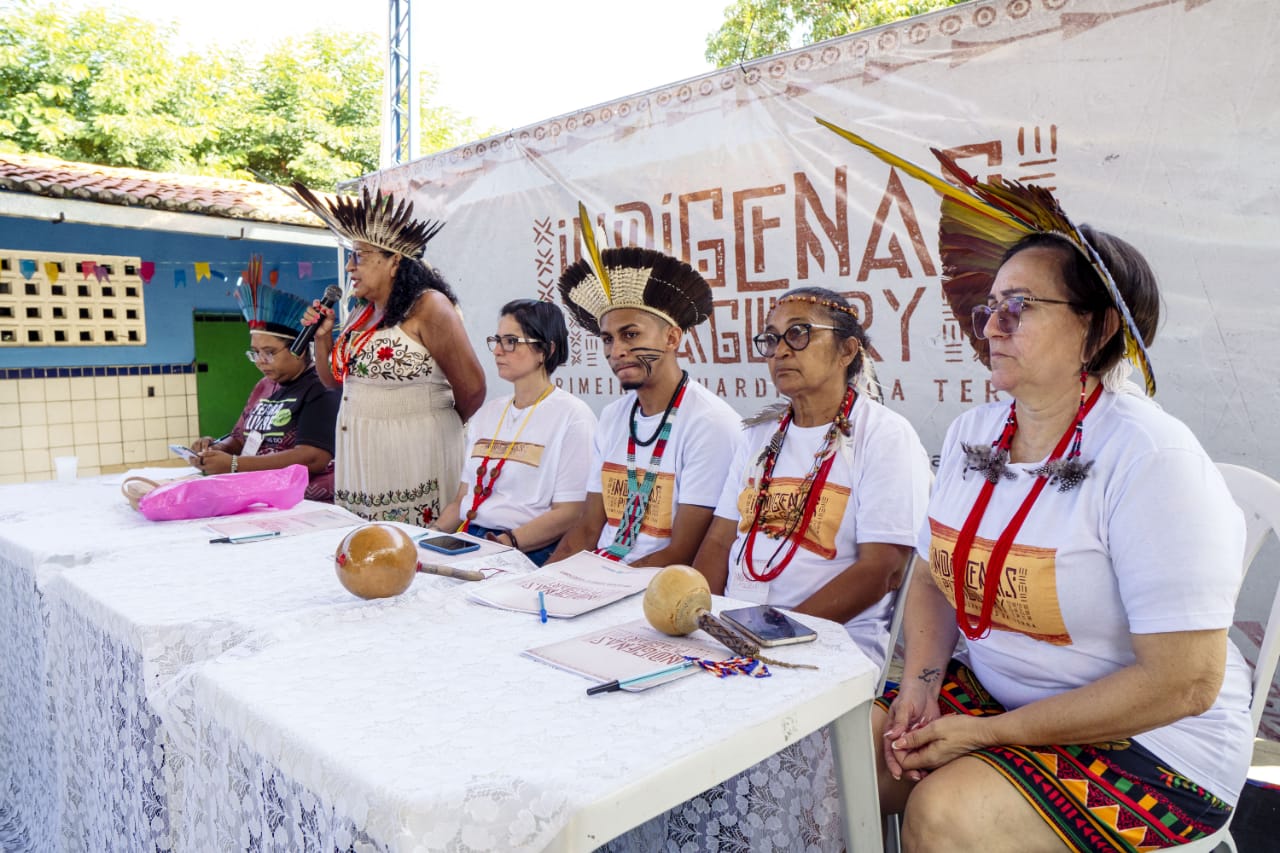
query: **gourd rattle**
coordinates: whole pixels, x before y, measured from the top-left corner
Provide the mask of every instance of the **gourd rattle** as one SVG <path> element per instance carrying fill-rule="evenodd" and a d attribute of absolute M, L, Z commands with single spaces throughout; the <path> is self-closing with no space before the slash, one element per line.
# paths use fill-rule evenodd
<path fill-rule="evenodd" d="M 818 669 L 816 666 L 783 662 L 760 656 L 760 646 L 744 637 L 711 613 L 711 594 L 706 578 L 694 568 L 682 565 L 673 565 L 660 570 L 649 582 L 643 600 L 643 609 L 647 620 L 652 627 L 670 636 L 683 636 L 701 629 L 738 655 L 759 660 L 771 665 L 796 668 Z"/>

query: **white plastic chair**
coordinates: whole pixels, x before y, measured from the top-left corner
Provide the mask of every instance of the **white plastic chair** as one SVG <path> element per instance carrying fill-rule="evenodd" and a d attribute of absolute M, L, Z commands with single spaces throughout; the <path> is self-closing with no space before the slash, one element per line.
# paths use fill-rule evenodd
<path fill-rule="evenodd" d="M 1218 467 L 1227 483 L 1233 498 L 1244 514 L 1247 528 L 1244 563 L 1246 574 L 1270 532 L 1280 539 L 1280 483 L 1250 468 L 1219 462 Z M 1280 589 L 1278 589 L 1268 616 L 1253 675 L 1251 712 L 1254 730 L 1258 730 L 1280 656 Z M 1230 832 L 1228 824 L 1212 835 L 1178 846 L 1179 853 L 1208 853 L 1222 846 L 1234 853 L 1237 849 Z"/>
<path fill-rule="evenodd" d="M 885 662 L 876 689 L 876 697 L 883 694 L 891 666 L 895 659 L 895 651 L 899 640 L 905 607 L 907 590 L 911 581 L 916 560 L 916 555 L 913 550 L 908 556 L 902 581 L 894 594 L 893 605 L 893 611 L 889 628 L 889 636 Z"/>

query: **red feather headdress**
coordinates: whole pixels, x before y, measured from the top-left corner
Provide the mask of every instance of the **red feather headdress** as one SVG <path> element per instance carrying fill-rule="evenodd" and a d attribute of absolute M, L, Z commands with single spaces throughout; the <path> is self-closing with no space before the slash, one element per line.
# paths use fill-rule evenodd
<path fill-rule="evenodd" d="M 1098 273 L 1122 319 L 1126 357 L 1142 372 L 1148 396 L 1155 395 L 1156 385 L 1144 341 L 1116 283 L 1099 254 L 1062 210 L 1056 198 L 1045 188 L 997 178 L 985 183 L 976 180 L 941 151 L 931 149 L 954 184 L 877 146 L 849 131 L 816 117 L 815 121 L 894 167 L 931 186 L 942 196 L 939 230 L 939 250 L 943 265 L 942 288 L 958 323 L 983 363 L 987 364 L 987 345 L 976 337 L 972 323 L 972 308 L 985 302 L 1005 251 L 1033 232 L 1058 234 L 1074 244 Z"/>

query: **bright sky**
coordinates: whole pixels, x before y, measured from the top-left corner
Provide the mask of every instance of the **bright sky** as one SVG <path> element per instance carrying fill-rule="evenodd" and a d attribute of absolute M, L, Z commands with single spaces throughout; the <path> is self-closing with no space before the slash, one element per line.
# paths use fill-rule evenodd
<path fill-rule="evenodd" d="M 434 71 L 439 81 L 439 102 L 477 120 L 481 127 L 514 128 L 701 74 L 712 69 L 703 57 L 706 37 L 717 29 L 731 0 L 648 0 L 644 4 L 591 3 L 578 0 L 478 0 L 448 3 L 412 0 L 415 66 Z M 175 21 L 179 27 L 179 50 L 250 42 L 266 48 L 274 41 L 319 29 L 374 33 L 385 43 L 389 4 L 384 0 L 118 0 L 110 5 L 160 23 Z M 71 0 L 72 7 L 108 5 L 106 0 Z"/>

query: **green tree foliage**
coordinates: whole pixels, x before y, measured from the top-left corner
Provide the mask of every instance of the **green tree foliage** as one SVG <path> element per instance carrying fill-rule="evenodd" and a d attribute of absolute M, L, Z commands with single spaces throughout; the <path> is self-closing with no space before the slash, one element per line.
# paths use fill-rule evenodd
<path fill-rule="evenodd" d="M 734 4 L 726 9 L 724 24 L 707 39 L 706 59 L 719 67 L 723 67 L 920 14 L 956 4 L 965 0 L 735 0 Z"/>
<path fill-rule="evenodd" d="M 253 179 L 254 171 L 277 182 L 296 179 L 323 190 L 378 168 L 385 48 L 376 36 L 318 32 L 283 41 L 257 60 L 242 45 L 176 56 L 169 48 L 175 29 L 104 8 L 65 13 L 54 4 L 21 1 L 0 6 L 0 150 L 35 153 L 76 161 L 154 170 Z M 470 119 L 426 101 L 435 91 L 430 75 L 423 75 L 422 153 L 450 147 L 482 134 Z"/>

